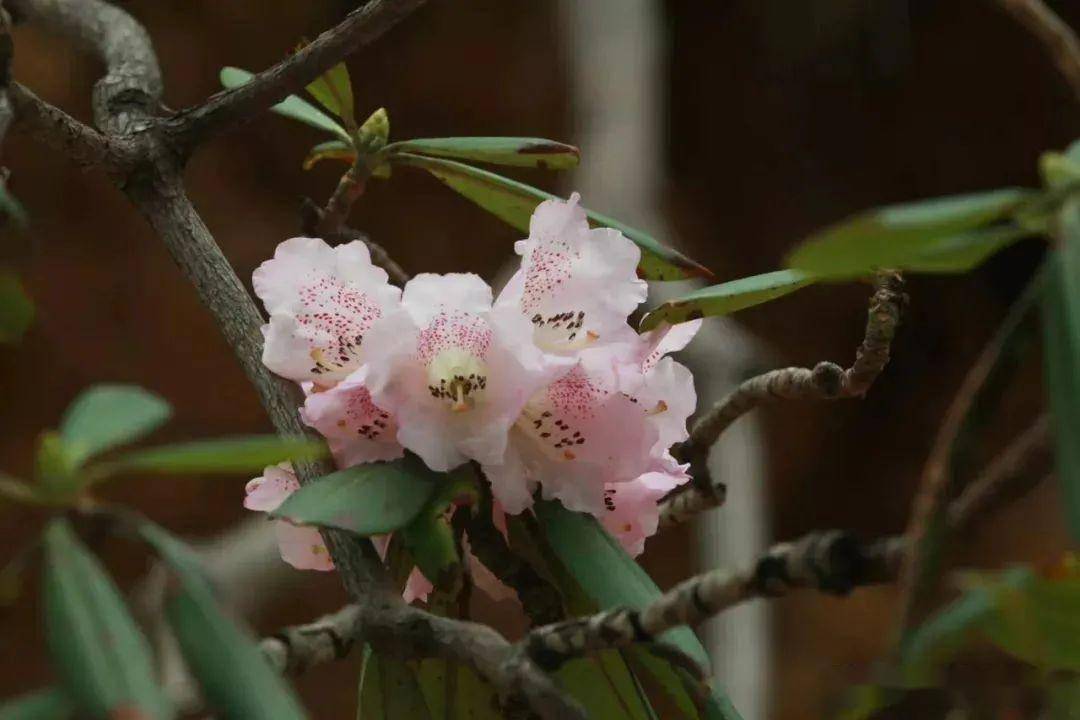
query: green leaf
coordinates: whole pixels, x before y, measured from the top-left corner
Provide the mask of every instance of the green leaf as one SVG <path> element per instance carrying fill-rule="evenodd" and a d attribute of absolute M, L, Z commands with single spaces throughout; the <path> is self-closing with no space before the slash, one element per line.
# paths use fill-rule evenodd
<path fill-rule="evenodd" d="M 464 720 L 502 720 L 504 716 L 499 709 L 497 693 L 468 666 L 430 657 L 419 662 L 415 675 L 421 689 L 426 706 L 433 720 L 452 718 Z"/>
<path fill-rule="evenodd" d="M 533 187 L 469 165 L 454 161 L 400 152 L 387 157 L 391 162 L 424 169 L 455 191 L 522 232 L 528 232 L 531 215 L 538 204 L 555 196 Z M 712 277 L 712 272 L 673 249 L 665 246 L 651 236 L 622 224 L 608 217 L 586 209 L 591 226 L 611 227 L 621 232 L 642 249 L 642 258 L 638 267 L 638 274 L 649 280 L 677 280 L 695 276 Z"/>
<path fill-rule="evenodd" d="M 37 487 L 0 472 L 0 500 L 10 501 L 19 504 L 40 504 L 47 503 L 48 499 L 42 496 Z"/>
<path fill-rule="evenodd" d="M 266 467 L 287 460 L 312 460 L 326 455 L 326 447 L 322 442 L 299 437 L 291 438 L 272 435 L 263 435 L 198 441 L 154 447 L 125 454 L 113 462 L 94 467 L 95 480 L 120 472 L 145 471 L 163 473 L 235 473 L 258 472 Z"/>
<path fill-rule="evenodd" d="M 82 545 L 65 520 L 53 520 L 44 533 L 45 562 L 43 591 L 46 623 L 46 638 L 52 660 L 66 692 L 83 715 L 102 719 L 123 709 L 138 710 L 152 718 L 172 718 L 173 710 L 159 688 L 153 670 L 153 659 L 148 645 L 125 606 L 121 595 L 98 562 Z"/>
<path fill-rule="evenodd" d="M 557 557 L 593 602 L 602 609 L 623 606 L 642 608 L 659 598 L 662 593 L 647 574 L 592 517 L 566 510 L 558 502 L 544 501 L 535 505 L 535 512 L 548 543 Z M 708 654 L 690 629 L 684 627 L 674 629 L 662 635 L 659 641 L 677 648 L 704 668 L 709 666 Z M 732 719 L 740 717 L 724 696 L 715 689 L 709 710 L 718 717 Z"/>
<path fill-rule="evenodd" d="M 798 290 L 817 281 L 812 275 L 798 270 L 783 270 L 744 278 L 700 289 L 680 298 L 668 301 L 651 311 L 642 319 L 640 327 L 642 331 L 652 329 L 664 322 L 675 324 L 702 317 L 724 315 L 773 300 Z"/>
<path fill-rule="evenodd" d="M 351 81 L 346 65 L 339 63 L 307 85 L 306 90 L 322 105 L 333 114 L 344 121 L 346 128 L 355 126 L 355 106 Z"/>
<path fill-rule="evenodd" d="M 162 528 L 141 518 L 136 525 L 137 532 L 167 564 L 179 583 L 166 599 L 166 616 L 177 637 L 187 664 L 200 683 L 209 702 L 227 718 L 265 718 L 269 720 L 294 720 L 306 716 L 290 687 L 269 666 L 251 634 L 228 618 L 221 609 L 200 560 L 188 546 Z"/>
<path fill-rule="evenodd" d="M 337 136 L 346 142 L 351 144 L 352 140 L 345 128 L 311 104 L 294 95 L 290 95 L 281 102 L 271 108 L 274 112 Z M 220 81 L 225 88 L 232 89 L 248 83 L 254 75 L 243 69 L 232 67 L 224 67 L 220 72 Z"/>
<path fill-rule="evenodd" d="M 1049 260 L 1043 301 L 1044 357 L 1045 383 L 1052 415 L 1057 453 L 1056 461 L 1058 478 L 1063 492 L 1063 502 L 1067 523 L 1074 540 L 1080 539 L 1080 433 L 1076 432 L 1080 425 L 1080 199 L 1071 199 L 1062 207 L 1059 220 L 1060 247 Z"/>
<path fill-rule="evenodd" d="M 451 137 L 414 139 L 390 144 L 384 151 L 388 154 L 402 152 L 422 155 L 474 161 L 507 166 L 533 167 L 542 169 L 559 170 L 576 167 L 580 159 L 580 151 L 576 147 L 547 139 L 510 137 Z"/>
<path fill-rule="evenodd" d="M 0 214 L 5 215 L 13 221 L 17 229 L 23 230 L 28 226 L 29 220 L 27 213 L 22 205 L 10 192 L 2 180 L 0 182 Z"/>
<path fill-rule="evenodd" d="M 454 501 L 462 501 L 463 505 L 475 506 L 478 500 L 477 486 L 471 470 L 466 466 L 439 479 L 437 488 L 417 515 L 401 532 L 405 546 L 421 571 L 437 588 L 448 591 L 455 598 L 460 589 L 461 573 L 461 561 L 452 528 L 446 515 Z"/>
<path fill-rule="evenodd" d="M 94 386 L 84 392 L 68 407 L 60 426 L 60 436 L 65 450 L 75 467 L 81 465 L 86 459 L 117 446 L 132 442 L 148 434 L 162 425 L 172 413 L 170 405 L 159 396 L 134 385 L 115 385 L 103 384 Z"/>
<path fill-rule="evenodd" d="M 339 471 L 303 486 L 291 495 L 271 514 L 298 524 L 337 528 L 363 535 L 385 534 L 405 527 L 416 517 L 439 486 L 440 475 L 428 469 L 416 456 L 410 456 L 389 462 L 363 464 Z"/>
<path fill-rule="evenodd" d="M 19 342 L 31 324 L 34 316 L 34 305 L 25 292 L 17 276 L 10 272 L 0 271 L 0 343 L 9 344 L 14 344 Z"/>
<path fill-rule="evenodd" d="M 634 720 L 653 720 L 656 716 L 619 651 L 607 650 L 588 657 L 576 658 L 564 664 L 556 674 L 562 687 L 571 694 L 573 698 L 582 704 L 589 718 L 628 718 Z"/>
<path fill-rule="evenodd" d="M 360 682 L 357 720 L 433 720 L 425 701 L 425 697 L 412 667 L 403 661 L 377 655 L 369 647 L 365 646 Z"/>
<path fill-rule="evenodd" d="M 356 150 L 351 144 L 338 140 L 332 140 L 318 144 L 311 149 L 303 162 L 303 170 L 310 170 L 314 165 L 323 160 L 339 160 L 351 165 L 356 157 Z"/>
<path fill-rule="evenodd" d="M 75 708 L 64 692 L 55 688 L 48 688 L 17 697 L 0 704 L 0 720 L 67 720 L 75 717 Z"/>
<path fill-rule="evenodd" d="M 920 270 L 928 264 L 933 272 L 961 272 L 971 267 L 990 246 L 1001 247 L 1024 234 L 1002 233 L 974 244 L 981 252 L 971 251 L 972 238 L 955 238 L 1009 218 L 1027 202 L 1039 194 L 1035 191 L 1018 188 L 1009 188 L 994 191 L 947 197 L 889 206 L 866 211 L 816 233 L 804 241 L 788 256 L 787 265 L 825 278 L 838 279 L 865 276 L 880 268 L 909 269 Z"/>

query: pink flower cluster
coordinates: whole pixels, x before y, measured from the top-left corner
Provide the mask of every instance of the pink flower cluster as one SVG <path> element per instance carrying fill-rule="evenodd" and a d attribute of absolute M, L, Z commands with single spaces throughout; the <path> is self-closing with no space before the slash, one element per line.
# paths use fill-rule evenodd
<path fill-rule="evenodd" d="M 301 416 L 325 437 L 339 467 L 398 458 L 408 449 L 436 471 L 447 471 L 471 460 L 480 464 L 499 507 L 512 515 L 528 510 L 536 494 L 560 500 L 569 509 L 593 514 L 635 556 L 658 527 L 658 499 L 689 478 L 668 450 L 687 437 L 686 424 L 696 400 L 690 371 L 666 355 L 687 345 L 701 321 L 664 327 L 639 336 L 626 320 L 646 296 L 646 284 L 635 275 L 641 250 L 613 229 L 590 229 L 576 194 L 568 201 L 548 200 L 535 209 L 528 238 L 515 244 L 522 264 L 497 298 L 484 280 L 473 274 L 417 275 L 400 290 L 389 284 L 386 272 L 372 264 L 366 245 L 359 242 L 333 247 L 316 238 L 294 238 L 279 244 L 274 257 L 257 268 L 252 282 L 268 313 L 263 361 L 272 371 L 302 384 L 306 397 Z M 297 567 L 324 569 L 332 566 L 314 529 L 282 527 L 282 556 Z M 282 469 L 272 468 L 249 485 L 246 506 L 262 511 L 279 502 L 296 486 Z"/>

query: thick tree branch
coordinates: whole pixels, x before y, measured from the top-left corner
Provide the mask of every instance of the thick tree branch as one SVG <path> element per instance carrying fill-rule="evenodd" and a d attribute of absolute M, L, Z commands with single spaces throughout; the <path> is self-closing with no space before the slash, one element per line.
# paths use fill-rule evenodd
<path fill-rule="evenodd" d="M 1080 41 L 1074 31 L 1041 0 L 997 0 L 998 4 L 1036 37 L 1042 43 L 1062 76 L 1069 85 L 1077 101 L 1080 102 Z"/>
<path fill-rule="evenodd" d="M 169 132 L 182 150 L 190 150 L 193 146 L 211 136 L 250 120 L 291 94 L 298 91 L 357 49 L 375 40 L 423 4 L 426 0 L 372 0 L 364 6 L 351 12 L 344 20 L 286 59 L 258 74 L 243 86 L 217 93 L 200 106 L 180 111 L 168 123 Z"/>
<path fill-rule="evenodd" d="M 28 133 L 62 153 L 82 167 L 105 165 L 110 153 L 117 143 L 39 98 L 28 89 L 16 82 L 12 82 L 8 91 L 15 116 L 15 129 Z"/>

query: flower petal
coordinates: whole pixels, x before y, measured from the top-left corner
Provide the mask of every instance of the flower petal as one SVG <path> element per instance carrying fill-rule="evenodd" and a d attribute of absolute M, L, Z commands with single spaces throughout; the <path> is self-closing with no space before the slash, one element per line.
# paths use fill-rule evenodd
<path fill-rule="evenodd" d="M 299 488 L 299 484 L 288 462 L 277 465 L 269 466 L 264 469 L 263 475 L 248 482 L 245 488 L 246 497 L 243 504 L 246 509 L 257 511 L 270 512 L 276 509 L 285 499 Z"/>
<path fill-rule="evenodd" d="M 657 532 L 659 519 L 659 508 L 658 501 L 674 488 L 686 482 L 689 478 L 685 473 L 649 472 L 630 482 L 609 485 L 605 492 L 605 511 L 600 517 L 601 523 L 623 546 L 630 555 L 637 556 L 644 550 L 645 540 Z"/>
<path fill-rule="evenodd" d="M 284 561 L 300 570 L 311 570 L 328 571 L 334 568 L 332 560 L 319 531 L 313 527 L 297 526 L 285 521 L 275 521 L 275 530 L 278 540 L 279 550 Z"/>
<path fill-rule="evenodd" d="M 315 428 L 326 438 L 338 466 L 343 468 L 368 462 L 391 460 L 403 456 L 403 449 L 396 439 L 397 423 L 389 413 L 375 405 L 365 384 L 368 369 L 364 365 L 331 389 L 309 393 L 301 412 L 304 422 Z"/>

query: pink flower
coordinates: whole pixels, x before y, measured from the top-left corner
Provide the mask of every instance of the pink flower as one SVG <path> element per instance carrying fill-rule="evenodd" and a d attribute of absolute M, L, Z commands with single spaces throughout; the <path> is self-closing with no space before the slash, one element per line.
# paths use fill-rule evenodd
<path fill-rule="evenodd" d="M 367 366 L 357 369 L 332 388 L 324 390 L 305 382 L 307 397 L 300 414 L 304 422 L 316 429 L 325 437 L 338 466 L 344 468 L 363 463 L 396 459 L 403 455 L 403 449 L 397 441 L 397 422 L 390 414 L 375 404 L 365 384 Z"/>
<path fill-rule="evenodd" d="M 657 533 L 659 518 L 659 500 L 675 488 L 689 480 L 685 466 L 679 466 L 671 459 L 666 469 L 648 472 L 629 482 L 612 484 L 605 488 L 604 502 L 605 510 L 599 517 L 602 524 L 623 546 L 630 555 L 636 556 L 643 552 L 646 539 Z"/>
<path fill-rule="evenodd" d="M 532 322 L 534 341 L 543 351 L 562 354 L 575 352 L 598 341 L 608 342 L 632 336 L 626 317 L 646 298 L 647 285 L 635 275 L 641 252 L 636 245 L 616 230 L 604 228 L 590 229 L 584 210 L 579 206 L 579 195 L 575 192 L 568 201 L 548 200 L 539 205 L 531 218 L 529 239 L 517 242 L 514 249 L 522 256 L 521 267 L 500 294 L 496 307 L 514 307 Z"/>
<path fill-rule="evenodd" d="M 492 309 L 491 287 L 472 274 L 421 274 L 406 283 L 400 309 L 381 318 L 367 333 L 365 345 L 378 349 L 369 353 L 366 384 L 375 403 L 398 419 L 397 441 L 421 457 L 433 470 L 447 471 L 471 459 L 486 463 L 501 462 L 506 446 L 508 431 L 528 399 L 565 369 L 566 363 L 546 355 L 532 344 L 532 326 L 524 316 L 511 309 Z"/>
<path fill-rule="evenodd" d="M 263 328 L 265 339 L 263 362 L 274 372 L 299 382 L 312 380 L 326 386 L 343 379 L 363 363 L 363 339 L 374 322 L 398 306 L 400 291 L 389 284 L 386 272 L 373 265 L 367 247 L 361 242 L 353 242 L 332 248 L 320 239 L 299 237 L 286 240 L 277 247 L 274 258 L 263 263 L 253 274 L 253 285 L 271 319 Z"/>
<path fill-rule="evenodd" d="M 333 562 L 317 528 L 295 525 L 283 520 L 276 520 L 275 525 L 280 554 L 283 560 L 299 570 L 333 570 Z M 248 482 L 245 488 L 244 508 L 268 513 L 277 509 L 285 499 L 299 488 L 299 484 L 288 462 L 265 468 L 263 475 Z"/>

